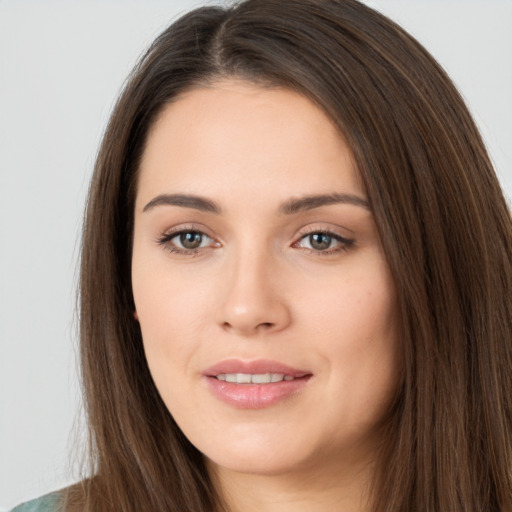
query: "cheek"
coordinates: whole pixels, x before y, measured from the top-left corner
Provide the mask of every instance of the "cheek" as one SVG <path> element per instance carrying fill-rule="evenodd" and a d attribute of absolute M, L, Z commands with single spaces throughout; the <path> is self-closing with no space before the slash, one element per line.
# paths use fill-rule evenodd
<path fill-rule="evenodd" d="M 361 265 L 362 268 L 353 268 L 346 274 L 341 275 L 339 279 L 331 278 L 328 284 L 316 289 L 312 287 L 297 294 L 302 311 L 300 315 L 303 320 L 309 323 L 311 328 L 324 334 L 318 341 L 336 338 L 340 341 L 333 346 L 341 350 L 348 349 L 363 353 L 372 344 L 387 346 L 396 338 L 396 295 L 393 281 L 385 265 Z"/>
<path fill-rule="evenodd" d="M 370 425 L 380 418 L 391 402 L 399 385 L 401 370 L 400 344 L 397 335 L 397 318 L 396 295 L 393 282 L 387 271 L 380 271 L 369 274 L 359 273 L 337 284 L 333 293 L 322 299 L 318 298 L 309 305 L 310 331 L 314 332 L 317 343 L 316 349 L 322 354 L 325 366 L 329 368 L 329 381 L 327 385 L 347 420 L 350 416 L 348 423 L 355 425 Z"/>
<path fill-rule="evenodd" d="M 212 280 L 207 282 L 197 273 L 192 273 L 183 269 L 174 272 L 169 264 L 153 261 L 148 257 L 137 257 L 135 252 L 132 276 L 134 299 L 142 334 L 144 349 L 150 371 L 158 388 L 165 394 L 164 388 L 175 389 L 178 382 L 174 380 L 189 376 L 198 369 L 192 364 L 194 356 L 201 348 L 201 342 L 208 331 L 208 321 L 212 316 L 213 301 L 214 293 Z"/>
<path fill-rule="evenodd" d="M 173 361 L 177 354 L 185 352 L 195 338 L 194 334 L 201 330 L 200 316 L 193 314 L 195 308 L 189 304 L 181 293 L 179 301 L 176 293 L 164 290 L 161 281 L 158 286 L 153 286 L 148 282 L 138 290 L 136 304 L 145 349 L 148 357 L 155 353 L 165 356 L 172 352 L 173 358 L 167 360 Z"/>

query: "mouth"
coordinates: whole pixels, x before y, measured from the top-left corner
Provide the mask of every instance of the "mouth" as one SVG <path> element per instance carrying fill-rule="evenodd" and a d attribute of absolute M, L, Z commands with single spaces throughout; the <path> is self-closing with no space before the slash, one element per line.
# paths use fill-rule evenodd
<path fill-rule="evenodd" d="M 279 373 L 245 374 L 247 373 L 234 373 L 224 374 L 222 373 L 215 376 L 218 380 L 238 384 L 267 384 L 285 381 L 291 381 L 301 377 L 296 377 Z"/>
<path fill-rule="evenodd" d="M 275 361 L 265 360 L 246 362 L 238 360 L 226 360 L 216 365 L 204 372 L 209 388 L 213 395 L 222 402 L 236 408 L 247 409 L 260 409 L 272 406 L 295 395 L 304 389 L 312 376 L 311 372 L 293 368 Z"/>

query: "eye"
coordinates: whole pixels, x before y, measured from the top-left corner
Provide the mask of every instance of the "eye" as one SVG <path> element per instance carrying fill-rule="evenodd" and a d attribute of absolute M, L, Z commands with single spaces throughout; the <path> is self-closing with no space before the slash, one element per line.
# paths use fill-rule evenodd
<path fill-rule="evenodd" d="M 216 245 L 213 239 L 202 232 L 188 229 L 190 230 L 183 230 L 166 234 L 159 239 L 158 238 L 158 243 L 163 246 L 171 252 L 185 255 L 190 254 L 196 254 L 199 250 Z"/>
<path fill-rule="evenodd" d="M 318 231 L 319 232 L 312 232 L 303 236 L 299 241 L 294 244 L 294 246 L 302 248 L 319 253 L 330 254 L 347 250 L 354 244 L 354 240 L 348 239 L 334 233 Z"/>
<path fill-rule="evenodd" d="M 180 244 L 181 248 L 188 249 L 196 249 L 202 247 L 205 241 L 210 240 L 207 236 L 199 232 L 192 231 L 188 232 L 183 232 L 174 236 L 171 240 L 176 244 Z"/>

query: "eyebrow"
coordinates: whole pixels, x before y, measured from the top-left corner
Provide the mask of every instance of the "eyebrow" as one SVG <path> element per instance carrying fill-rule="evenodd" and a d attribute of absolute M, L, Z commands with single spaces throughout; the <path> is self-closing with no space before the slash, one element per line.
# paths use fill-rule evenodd
<path fill-rule="evenodd" d="M 169 205 L 195 209 L 198 210 L 211 213 L 220 214 L 221 210 L 215 203 L 208 199 L 199 196 L 182 194 L 162 194 L 153 199 L 143 208 L 143 212 L 149 211 L 157 206 L 165 205 Z"/>
<path fill-rule="evenodd" d="M 358 195 L 336 193 L 326 194 L 306 196 L 298 198 L 293 198 L 283 203 L 279 208 L 279 213 L 289 215 L 317 208 L 334 204 L 349 204 L 362 207 L 368 210 L 371 210 L 368 201 Z M 212 201 L 201 196 L 182 194 L 161 194 L 156 197 L 146 204 L 142 211 L 145 212 L 162 205 L 168 205 L 194 209 L 210 213 L 219 214 L 222 212 L 221 208 Z"/>
<path fill-rule="evenodd" d="M 299 198 L 293 198 L 283 203 L 279 209 L 280 213 L 285 214 L 292 214 L 334 204 L 349 204 L 362 207 L 370 211 L 370 207 L 368 201 L 361 197 L 356 195 L 339 193 L 333 193 L 331 194 L 327 194 L 306 196 Z"/>

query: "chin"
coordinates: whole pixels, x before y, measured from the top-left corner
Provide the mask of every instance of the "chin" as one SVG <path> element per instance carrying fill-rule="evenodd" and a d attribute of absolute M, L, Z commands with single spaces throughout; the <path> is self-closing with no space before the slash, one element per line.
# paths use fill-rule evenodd
<path fill-rule="evenodd" d="M 244 453 L 239 451 L 231 454 L 223 454 L 213 458 L 207 458 L 208 464 L 220 470 L 245 474 L 265 476 L 276 476 L 288 474 L 292 472 L 296 472 L 306 465 L 296 456 L 282 453 L 278 454 L 272 454 L 264 449 L 260 449 L 258 453 Z"/>
<path fill-rule="evenodd" d="M 317 443 L 312 439 L 306 439 L 296 432 L 277 432 L 271 428 L 272 432 L 258 431 L 251 434 L 247 432 L 227 432 L 215 442 L 200 442 L 194 445 L 203 453 L 210 464 L 217 468 L 240 473 L 267 476 L 283 475 L 311 468 L 324 463 L 328 450 Z"/>

